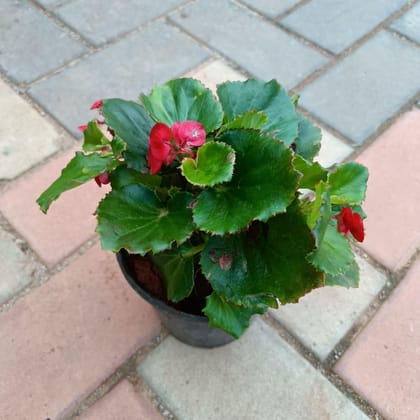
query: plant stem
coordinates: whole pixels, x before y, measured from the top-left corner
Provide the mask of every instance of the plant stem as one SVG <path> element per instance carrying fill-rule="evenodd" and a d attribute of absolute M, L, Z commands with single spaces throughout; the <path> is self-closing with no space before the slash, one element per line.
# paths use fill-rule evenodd
<path fill-rule="evenodd" d="M 189 258 L 199 253 L 204 249 L 205 245 L 205 243 L 201 243 L 203 244 L 200 244 L 191 248 L 184 252 L 182 254 L 184 258 Z"/>

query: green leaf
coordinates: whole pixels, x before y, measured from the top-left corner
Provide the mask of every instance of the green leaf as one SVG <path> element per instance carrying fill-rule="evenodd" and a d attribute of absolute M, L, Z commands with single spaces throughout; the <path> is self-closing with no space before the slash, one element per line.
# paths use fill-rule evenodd
<path fill-rule="evenodd" d="M 164 251 L 160 253 L 152 255 L 152 259 L 165 280 L 167 292 L 167 296 L 169 300 L 176 302 L 180 301 L 190 295 L 194 286 L 194 276 L 193 257 L 185 258 L 178 248 L 177 250 L 172 250 Z"/>
<path fill-rule="evenodd" d="M 368 176 L 368 169 L 359 163 L 349 162 L 338 166 L 335 172 L 330 175 L 328 180 L 331 185 L 331 202 L 334 204 L 347 204 L 354 205 L 361 204 L 365 198 Z"/>
<path fill-rule="evenodd" d="M 266 114 L 269 119 L 262 129 L 284 142 L 287 146 L 291 145 L 297 136 L 298 132 L 298 117 L 294 106 L 285 89 L 274 80 L 266 83 L 258 80 L 253 79 L 243 82 L 227 82 L 218 86 L 217 93 L 228 121 L 232 121 L 238 116 L 250 111 L 260 111 Z"/>
<path fill-rule="evenodd" d="M 256 308 L 236 305 L 229 301 L 221 295 L 214 292 L 206 298 L 206 306 L 203 311 L 209 319 L 209 325 L 215 327 L 222 329 L 237 339 L 242 335 L 245 329 L 249 327 L 249 321 L 254 314 L 262 314 L 266 312 L 267 308 Z"/>
<path fill-rule="evenodd" d="M 82 147 L 84 151 L 89 152 L 101 150 L 105 146 L 109 145 L 110 141 L 105 137 L 103 133 L 98 126 L 96 121 L 89 121 L 87 128 L 83 132 L 84 142 Z"/>
<path fill-rule="evenodd" d="M 115 157 L 117 158 L 121 157 L 122 153 L 126 150 L 127 146 L 125 142 L 117 136 L 115 136 L 112 141 L 111 144 L 112 151 Z"/>
<path fill-rule="evenodd" d="M 224 143 L 218 142 L 208 142 L 201 146 L 198 150 L 196 159 L 186 158 L 182 161 L 181 169 L 184 176 L 191 184 L 199 186 L 213 186 L 216 184 L 229 181 L 232 177 L 235 160 L 235 151 L 231 147 Z"/>
<path fill-rule="evenodd" d="M 110 171 L 119 164 L 113 157 L 107 156 L 102 156 L 96 153 L 85 155 L 81 152 L 76 152 L 75 156 L 62 171 L 60 177 L 53 182 L 40 196 L 37 201 L 42 211 L 46 213 L 52 202 L 58 198 L 63 192 L 77 187 L 89 181 L 105 171 Z"/>
<path fill-rule="evenodd" d="M 135 184 L 141 184 L 148 187 L 153 190 L 159 188 L 161 181 L 161 177 L 157 175 L 144 174 L 134 170 L 126 167 L 125 165 L 121 165 L 115 170 L 110 174 L 110 179 L 111 185 L 113 190 L 117 190 L 121 189 L 125 186 Z"/>
<path fill-rule="evenodd" d="M 210 90 L 205 87 L 197 80 L 185 78 L 170 81 L 163 85 L 159 85 L 155 86 L 149 95 L 141 95 L 142 102 L 146 108 L 156 121 L 165 123 L 170 126 L 175 122 L 191 120 L 200 122 L 204 127 L 207 133 L 211 132 L 220 126 L 223 118 L 223 112 L 221 106 L 216 100 Z"/>
<path fill-rule="evenodd" d="M 119 190 L 113 190 L 100 203 L 97 210 L 98 222 L 97 232 L 101 234 L 101 241 L 103 249 L 117 252 L 122 248 L 143 255 L 150 251 L 156 253 L 168 249 L 175 240 L 179 245 L 190 236 L 194 229 L 192 221 L 192 212 L 189 206 L 193 198 L 192 194 L 184 193 L 178 193 L 166 203 L 161 202 L 153 191 L 144 186 L 138 185 L 129 185 Z"/>
<path fill-rule="evenodd" d="M 220 132 L 227 131 L 233 129 L 259 129 L 263 127 L 267 123 L 268 119 L 267 115 L 263 113 L 252 110 L 240 115 L 234 117 L 233 120 L 222 125 Z"/>
<path fill-rule="evenodd" d="M 314 250 L 315 242 L 312 234 L 306 222 L 306 218 L 300 213 L 298 206 L 292 205 L 286 213 L 276 216 L 269 220 L 267 224 L 260 223 L 254 224 L 247 232 L 222 237 L 218 236 L 211 236 L 202 253 L 200 263 L 204 274 L 211 284 L 215 292 L 222 294 L 232 301 L 247 302 L 243 299 L 262 295 L 278 297 L 281 303 L 295 302 L 302 296 L 314 288 L 323 285 L 323 274 L 307 261 L 306 256 Z"/>
<path fill-rule="evenodd" d="M 342 233 L 338 232 L 336 223 L 333 222 L 328 225 L 323 238 L 317 250 L 308 256 L 308 260 L 313 263 L 315 267 L 324 272 L 335 276 L 336 275 L 341 274 L 347 271 L 354 258 L 349 242 Z"/>
<path fill-rule="evenodd" d="M 254 220 L 266 221 L 275 214 L 285 211 L 294 198 L 299 176 L 291 167 L 291 151 L 281 143 L 272 138 L 250 130 L 237 130 L 224 133 L 219 139 L 231 146 L 236 152 L 235 170 L 231 181 L 208 189 L 199 194 L 197 204 L 194 208 L 194 221 L 200 229 L 217 234 L 234 233 L 245 227 Z"/>
<path fill-rule="evenodd" d="M 314 190 L 317 184 L 321 181 L 326 181 L 328 173 L 318 162 L 311 163 L 307 161 L 299 155 L 295 155 L 294 159 L 293 164 L 297 171 L 298 171 L 303 175 L 299 183 L 299 187 Z"/>
<path fill-rule="evenodd" d="M 318 154 L 321 146 L 321 130 L 313 124 L 311 120 L 302 115 L 303 114 L 298 113 L 298 135 L 295 141 L 296 147 L 296 152 L 304 158 L 304 159 L 312 161 L 314 157 Z"/>
<path fill-rule="evenodd" d="M 124 154 L 125 161 L 129 167 L 141 171 L 145 168 L 147 161 L 147 153 L 148 149 L 149 135 L 154 123 L 143 106 L 134 102 L 120 99 L 105 99 L 101 109 L 104 116 L 106 124 L 113 130 L 118 137 L 126 143 L 126 150 Z"/>
<path fill-rule="evenodd" d="M 326 286 L 341 286 L 349 288 L 357 288 L 359 285 L 359 267 L 354 259 L 350 265 L 349 265 L 347 270 L 343 274 L 332 275 L 327 272 L 325 279 Z"/>
<path fill-rule="evenodd" d="M 330 186 L 326 183 L 321 181 L 317 186 L 315 192 L 315 200 L 313 201 L 311 211 L 307 218 L 308 225 L 313 232 L 315 237 L 317 247 L 321 243 L 324 237 L 326 230 L 331 219 L 331 207 L 329 189 L 330 191 Z"/>

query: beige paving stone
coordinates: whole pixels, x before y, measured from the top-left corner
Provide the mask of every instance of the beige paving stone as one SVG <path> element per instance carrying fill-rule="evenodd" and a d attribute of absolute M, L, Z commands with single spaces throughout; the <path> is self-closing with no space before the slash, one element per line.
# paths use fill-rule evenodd
<path fill-rule="evenodd" d="M 163 420 L 163 418 L 156 410 L 151 403 L 144 397 L 135 391 L 132 385 L 127 380 L 123 380 L 99 401 L 92 406 L 88 411 L 81 416 L 81 420 Z"/>
<path fill-rule="evenodd" d="M 190 77 L 195 78 L 201 81 L 205 86 L 209 88 L 215 93 L 216 91 L 217 85 L 222 83 L 226 81 L 239 81 L 247 79 L 243 74 L 230 67 L 227 63 L 220 59 L 217 59 L 195 69 L 186 74 L 185 77 Z"/>
<path fill-rule="evenodd" d="M 32 106 L 27 103 L 4 82 L 0 79 L 0 114 L 2 117 L 0 120 L 0 179 L 12 179 L 44 159 L 58 150 L 59 144 L 59 134 L 51 124 L 39 115 Z"/>
<path fill-rule="evenodd" d="M 61 170 L 75 154 L 73 150 L 55 159 L 33 172 L 22 177 L 17 181 L 10 184 L 9 189 L 0 196 L 0 210 L 19 233 L 26 238 L 29 243 L 47 265 L 51 267 L 73 252 L 90 238 L 94 236 L 96 225 L 96 219 L 93 215 L 99 201 L 109 190 L 108 186 L 98 187 L 94 181 L 89 182 L 82 186 L 64 193 L 58 200 L 52 204 L 46 216 L 41 212 L 36 202 L 37 197 L 60 175 Z"/>
<path fill-rule="evenodd" d="M 96 246 L 40 287 L 34 290 L 0 316 L 0 419 L 30 420 L 61 419 L 79 402 L 95 389 L 139 348 L 158 334 L 160 325 L 154 310 L 133 291 L 123 278 L 112 253 L 105 253 Z"/>
<path fill-rule="evenodd" d="M 271 315 L 280 322 L 307 347 L 318 356 L 321 360 L 325 359 L 375 297 L 385 284 L 386 277 L 361 258 L 356 258 L 360 268 L 360 281 L 359 288 L 328 287 L 317 289 L 300 299 L 299 303 L 286 305 L 271 311 Z"/>
<path fill-rule="evenodd" d="M 325 167 L 329 167 L 337 163 L 341 162 L 345 159 L 353 152 L 352 148 L 334 136 L 326 130 L 322 130 L 321 148 L 319 153 L 315 160 L 317 160 L 321 165 Z"/>
<path fill-rule="evenodd" d="M 271 419 L 282 420 L 323 419 L 357 420 L 368 418 L 305 360 L 300 356 L 260 319 L 256 319 L 252 326 L 240 340 L 226 346 L 214 349 L 200 349 L 185 345 L 170 336 L 150 354 L 138 367 L 138 372 L 164 400 L 177 417 L 183 420 L 218 420 L 222 419 L 237 420 Z"/>
<path fill-rule="evenodd" d="M 0 300 L 0 304 L 5 302 L 16 293 L 30 283 L 31 279 L 31 273 L 34 268 L 33 263 L 25 255 L 13 239 L 12 236 L 0 228 Z"/>
<path fill-rule="evenodd" d="M 420 411 L 420 307 L 419 303 L 420 289 L 420 260 L 418 260 L 372 320 L 336 365 L 335 371 L 352 385 L 354 389 L 375 406 L 387 419 L 410 420 L 418 420 Z"/>
<path fill-rule="evenodd" d="M 404 114 L 367 149 L 360 156 L 357 160 L 369 168 L 369 179 L 366 200 L 363 207 L 368 217 L 365 222 L 366 230 L 366 237 L 362 247 L 391 270 L 396 270 L 402 267 L 409 259 L 420 245 L 420 147 L 420 109 L 415 109 Z"/>

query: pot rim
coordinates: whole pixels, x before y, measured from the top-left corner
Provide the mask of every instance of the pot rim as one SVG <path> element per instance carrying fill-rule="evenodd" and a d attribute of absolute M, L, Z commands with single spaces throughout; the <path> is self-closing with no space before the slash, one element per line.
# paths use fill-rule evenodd
<path fill-rule="evenodd" d="M 132 288 L 142 297 L 158 309 L 176 316 L 181 317 L 187 320 L 202 323 L 208 324 L 208 320 L 207 316 L 203 315 L 199 315 L 187 313 L 176 309 L 168 305 L 164 302 L 152 296 L 139 285 L 128 270 L 126 260 L 130 254 L 127 250 L 121 249 L 116 255 L 119 265 L 123 273 L 125 278 Z"/>

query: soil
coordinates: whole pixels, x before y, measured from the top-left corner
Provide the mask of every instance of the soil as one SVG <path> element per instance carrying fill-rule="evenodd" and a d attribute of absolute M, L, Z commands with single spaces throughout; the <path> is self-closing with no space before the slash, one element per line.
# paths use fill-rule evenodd
<path fill-rule="evenodd" d="M 148 256 L 143 257 L 135 254 L 128 255 L 128 268 L 130 273 L 141 288 L 148 292 L 151 296 L 164 302 L 168 305 L 180 311 L 197 315 L 203 315 L 202 311 L 206 303 L 205 298 L 212 293 L 212 287 L 202 273 L 198 264 L 195 268 L 194 288 L 191 294 L 185 299 L 176 303 L 167 299 L 165 282 L 151 260 Z"/>

